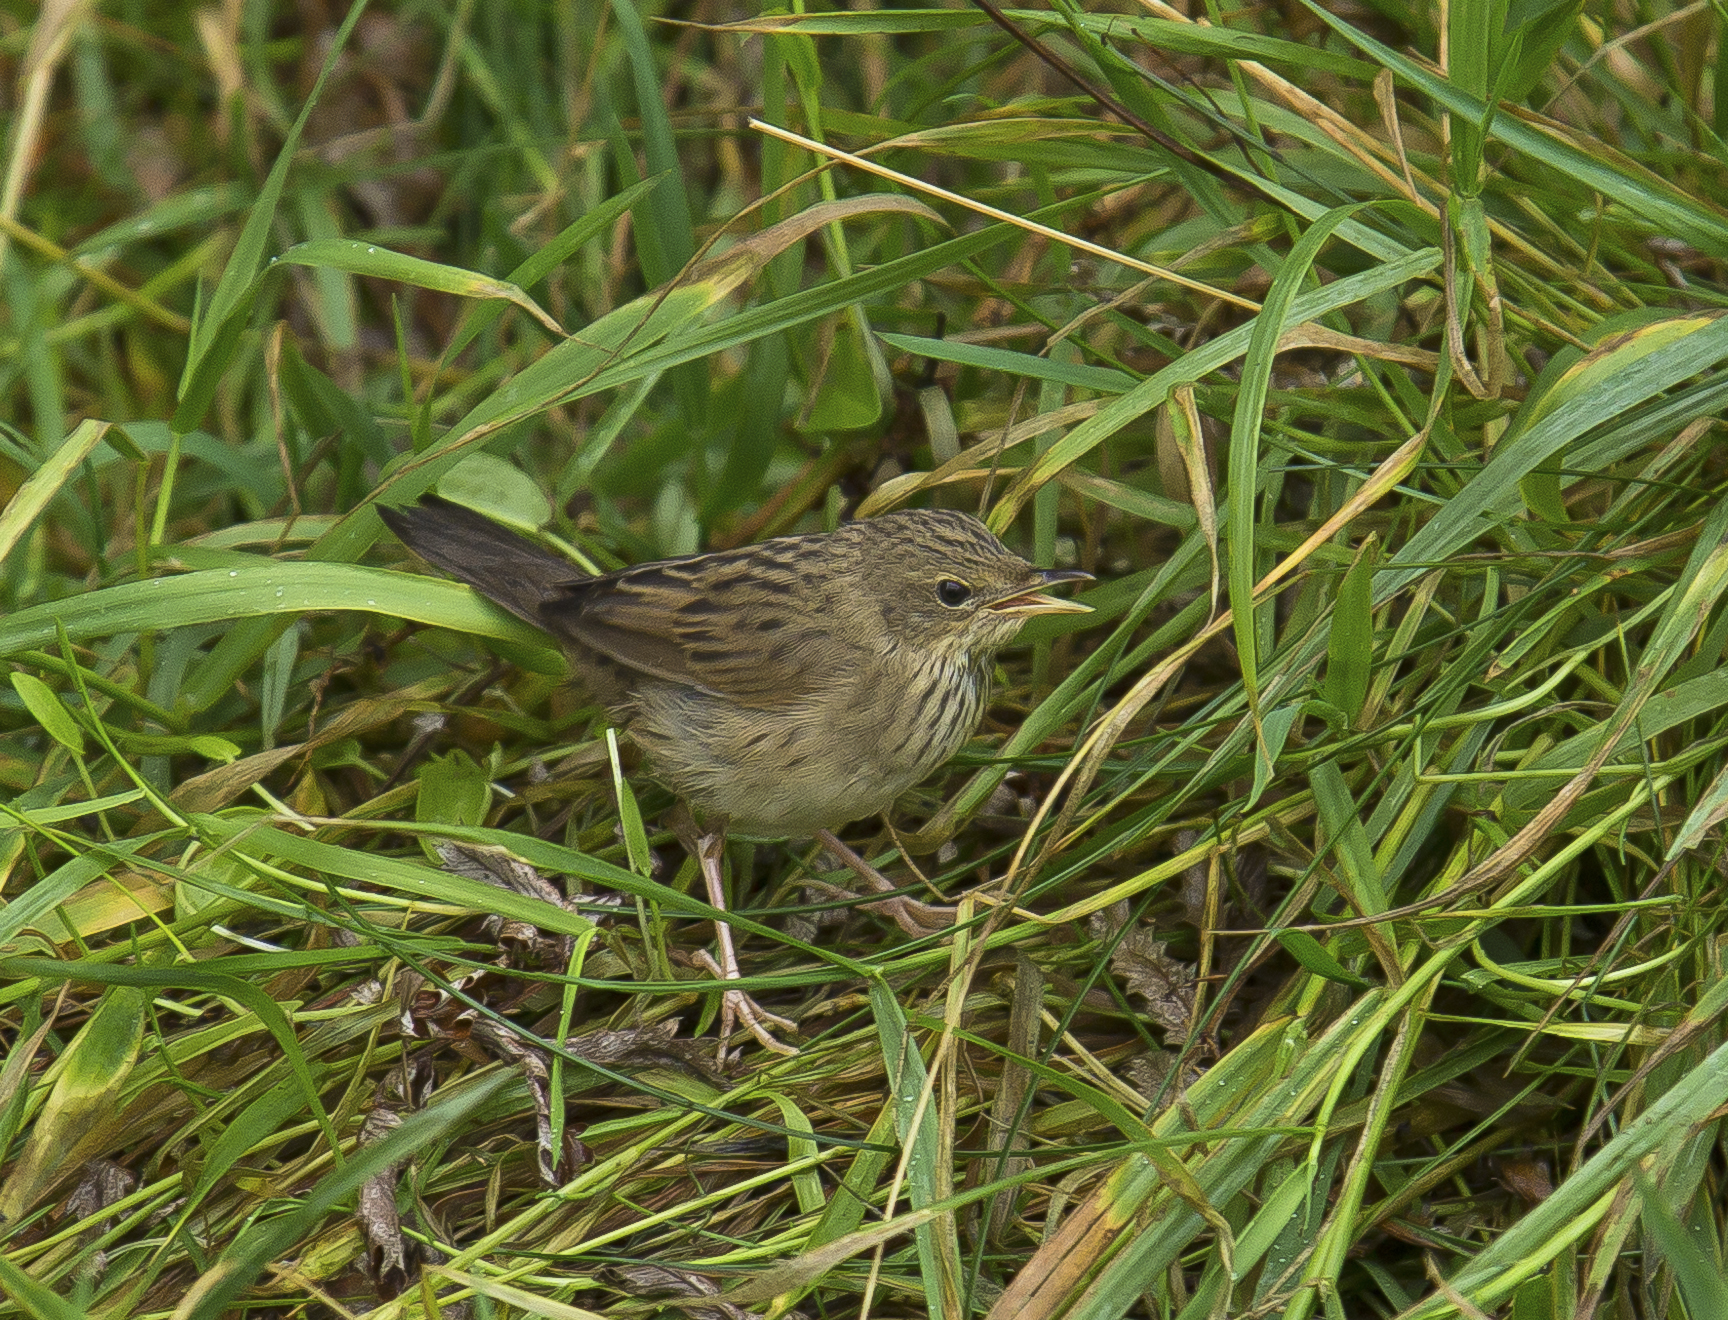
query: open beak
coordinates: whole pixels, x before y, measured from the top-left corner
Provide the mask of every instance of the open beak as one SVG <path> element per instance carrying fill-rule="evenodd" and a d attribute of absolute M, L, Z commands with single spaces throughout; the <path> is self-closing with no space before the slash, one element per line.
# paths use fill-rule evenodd
<path fill-rule="evenodd" d="M 1040 594 L 1046 589 L 1065 582 L 1092 581 L 1093 575 L 1080 570 L 1035 570 L 1036 585 L 987 603 L 984 608 L 1004 617 L 1023 618 L 1046 614 L 1071 614 L 1091 612 L 1091 607 L 1076 601 Z"/>

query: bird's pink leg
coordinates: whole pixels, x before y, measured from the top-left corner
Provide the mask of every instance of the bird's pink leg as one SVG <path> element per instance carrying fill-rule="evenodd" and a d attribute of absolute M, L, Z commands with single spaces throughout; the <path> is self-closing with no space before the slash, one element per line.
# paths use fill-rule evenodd
<path fill-rule="evenodd" d="M 817 832 L 815 837 L 831 855 L 861 878 L 874 892 L 893 894 L 890 898 L 860 904 L 864 909 L 888 916 L 911 937 L 923 937 L 955 923 L 955 908 L 928 904 L 894 892 L 896 887 L 867 861 L 830 831 L 825 829 Z"/>
<path fill-rule="evenodd" d="M 745 991 L 727 987 L 723 992 L 720 1031 L 720 1047 L 723 1058 L 727 1043 L 737 1022 L 741 1021 L 763 1047 L 780 1054 L 795 1055 L 799 1051 L 774 1037 L 768 1029 L 768 1023 L 785 1031 L 796 1031 L 796 1023 L 760 1007 Z M 694 851 L 703 875 L 710 904 L 724 913 L 726 909 L 721 865 L 725 839 L 723 831 L 709 831 L 695 839 Z M 724 920 L 715 920 L 715 926 L 720 955 L 719 964 L 703 950 L 695 955 L 696 961 L 722 981 L 737 980 L 741 974 L 729 926 Z"/>

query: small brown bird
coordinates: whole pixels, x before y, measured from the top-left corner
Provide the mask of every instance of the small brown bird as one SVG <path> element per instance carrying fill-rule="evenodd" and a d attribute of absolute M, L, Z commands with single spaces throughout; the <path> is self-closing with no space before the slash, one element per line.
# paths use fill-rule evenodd
<path fill-rule="evenodd" d="M 628 730 L 663 783 L 708 818 L 697 851 L 713 906 L 724 908 L 719 859 L 726 827 L 770 837 L 817 836 L 834 848 L 833 827 L 885 811 L 902 793 L 949 760 L 977 728 L 986 704 L 992 658 L 1034 614 L 1086 612 L 1087 606 L 1041 594 L 1054 584 L 1091 578 L 1082 571 L 1038 569 L 1007 549 L 978 519 L 952 511 L 905 510 L 842 526 L 831 533 L 782 537 L 739 549 L 650 562 L 595 577 L 463 506 L 428 496 L 416 508 L 378 510 L 396 535 L 418 555 L 559 640 L 588 691 Z M 725 992 L 722 1040 L 737 1017 L 769 1048 L 788 1050 L 762 1027 L 762 1017 L 792 1029 L 737 990 Z M 718 925 L 723 978 L 739 976 L 728 927 Z"/>

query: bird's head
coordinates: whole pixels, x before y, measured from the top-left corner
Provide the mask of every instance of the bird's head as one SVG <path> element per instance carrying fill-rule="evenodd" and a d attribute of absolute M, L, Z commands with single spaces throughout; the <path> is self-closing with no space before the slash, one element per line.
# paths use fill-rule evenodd
<path fill-rule="evenodd" d="M 1043 593 L 1056 584 L 1092 579 L 1090 574 L 1077 570 L 1037 568 L 1011 551 L 978 520 L 963 513 L 941 510 L 900 510 L 842 528 L 851 534 L 859 572 L 882 608 L 882 616 L 894 643 L 961 655 L 971 662 L 985 659 L 1014 639 L 1026 620 L 1039 614 L 1086 613 L 1091 607 Z"/>

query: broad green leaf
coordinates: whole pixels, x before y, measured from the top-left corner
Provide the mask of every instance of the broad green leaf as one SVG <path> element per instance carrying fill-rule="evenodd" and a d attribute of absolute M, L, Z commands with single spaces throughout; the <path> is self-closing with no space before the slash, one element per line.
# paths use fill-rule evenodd
<path fill-rule="evenodd" d="M 148 996 L 143 990 L 127 987 L 110 988 L 54 1066 L 54 1082 L 41 1109 L 36 1114 L 22 1152 L 12 1164 L 0 1193 L 0 1212 L 8 1222 L 16 1222 L 54 1185 L 96 1152 L 86 1138 L 111 1126 L 123 1113 L 121 1097 L 141 1047 Z"/>
<path fill-rule="evenodd" d="M 562 328 L 517 285 L 463 269 L 396 252 L 358 239 L 320 238 L 297 244 L 271 260 L 275 263 L 341 271 L 350 274 L 382 279 L 467 298 L 504 300 L 515 305 L 535 319 L 549 333 L 562 337 Z"/>
<path fill-rule="evenodd" d="M 357 609 L 446 627 L 545 651 L 546 672 L 563 673 L 566 667 L 554 657 L 543 634 L 497 609 L 465 586 L 435 578 L 347 564 L 265 561 L 253 567 L 206 571 L 121 584 L 64 601 L 19 611 L 0 621 L 0 656 L 52 642 L 58 620 L 72 640 L 283 614 L 297 615 L 316 610 Z"/>
<path fill-rule="evenodd" d="M 4 560 L 87 458 L 98 443 L 110 434 L 110 423 L 87 419 L 79 424 L 46 461 L 36 468 L 0 510 L 0 562 Z"/>
<path fill-rule="evenodd" d="M 483 449 L 468 453 L 436 482 L 436 490 L 442 496 L 480 512 L 495 520 L 528 532 L 544 527 L 551 518 L 552 510 L 546 494 L 530 477 L 513 464 Z"/>
<path fill-rule="evenodd" d="M 1322 687 L 1323 697 L 1344 712 L 1348 723 L 1353 724 L 1362 712 L 1372 672 L 1373 651 L 1372 578 L 1378 557 L 1376 540 L 1370 537 L 1360 549 L 1356 561 L 1347 571 L 1333 603 L 1333 613 L 1328 635 L 1326 675 Z"/>
<path fill-rule="evenodd" d="M 1276 933 L 1275 937 L 1280 945 L 1306 970 L 1327 980 L 1356 989 L 1371 989 L 1371 983 L 1350 971 L 1337 961 L 1313 935 L 1301 930 L 1284 930 Z"/>
<path fill-rule="evenodd" d="M 15 670 L 11 675 L 11 683 L 27 709 L 43 730 L 76 758 L 84 754 L 83 732 L 77 721 L 51 687 L 33 675 Z"/>
<path fill-rule="evenodd" d="M 1315 763 L 1308 774 L 1324 830 L 1324 838 L 1335 852 L 1349 890 L 1348 898 L 1354 911 L 1351 915 L 1373 915 L 1385 910 L 1388 904 L 1372 849 L 1347 782 L 1336 761 L 1328 759 Z"/>
<path fill-rule="evenodd" d="M 875 424 L 881 416 L 883 407 L 867 345 L 863 342 L 853 317 L 843 312 L 835 321 L 825 357 L 820 364 L 813 397 L 802 421 L 802 430 L 818 433 L 861 429 Z"/>
<path fill-rule="evenodd" d="M 457 749 L 443 755 L 435 755 L 421 768 L 418 776 L 419 788 L 415 804 L 415 819 L 423 823 L 483 826 L 491 801 L 491 787 L 481 767 L 464 751 Z M 430 861 L 437 865 L 440 861 L 432 838 L 422 836 L 421 843 Z"/>
<path fill-rule="evenodd" d="M 653 861 L 639 805 L 622 767 L 617 731 L 610 727 L 605 731 L 614 791 L 619 811 L 620 823 L 632 872 L 642 876 L 652 876 Z"/>

